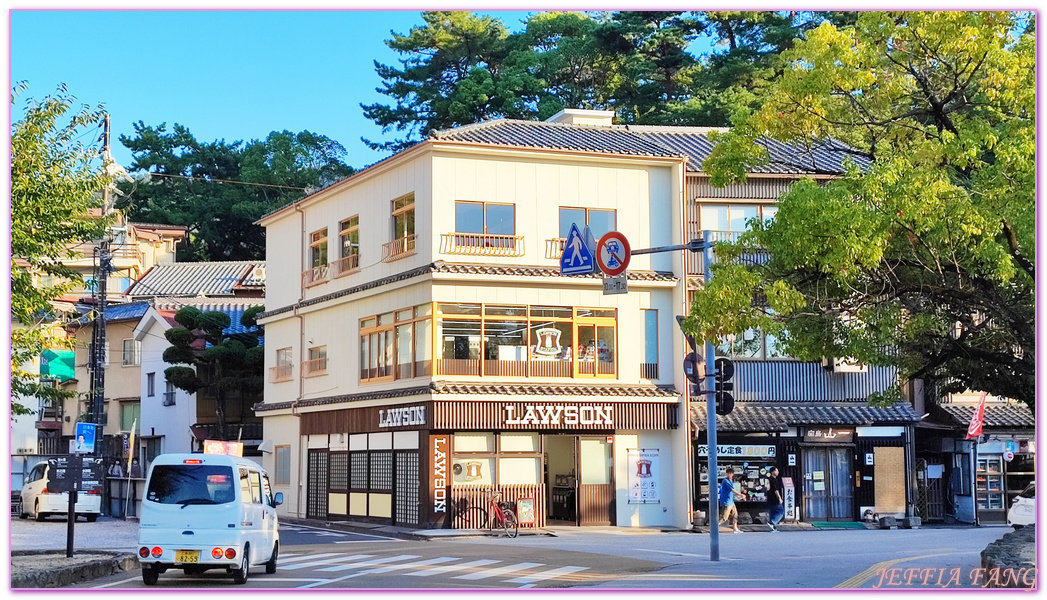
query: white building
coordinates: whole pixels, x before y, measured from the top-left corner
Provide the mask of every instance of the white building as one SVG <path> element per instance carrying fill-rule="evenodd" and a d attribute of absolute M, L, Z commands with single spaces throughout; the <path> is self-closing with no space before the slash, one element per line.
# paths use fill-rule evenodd
<path fill-rule="evenodd" d="M 686 351 L 674 317 L 686 313 L 700 272 L 696 257 L 680 251 L 633 256 L 628 269 L 628 294 L 605 295 L 599 275 L 560 277 L 560 260 L 570 225 L 590 226 L 596 238 L 616 229 L 637 249 L 681 244 L 699 235 L 698 202 L 709 198 L 707 180 L 696 181 L 702 153 L 710 148 L 706 129 L 613 127 L 610 112 L 568 110 L 543 123 L 500 120 L 443 131 L 328 188 L 260 219 L 267 231 L 266 366 L 265 402 L 254 407 L 276 452 L 265 459 L 289 515 L 327 519 L 365 519 L 404 525 L 468 526 L 452 507 L 484 505 L 484 491 L 490 485 L 517 504 L 524 523 L 688 527 L 692 517 L 691 428 L 683 375 L 677 366 Z M 743 187 L 743 215 L 759 214 L 802 169 L 787 165 Z M 732 209 L 718 206 L 709 216 L 735 219 Z"/>

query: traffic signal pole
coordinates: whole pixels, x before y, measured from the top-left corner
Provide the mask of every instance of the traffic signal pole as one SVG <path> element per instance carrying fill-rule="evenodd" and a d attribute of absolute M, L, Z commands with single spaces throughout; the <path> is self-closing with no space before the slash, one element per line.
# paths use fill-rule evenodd
<path fill-rule="evenodd" d="M 708 497 L 709 508 L 708 508 L 710 532 L 710 561 L 720 561 L 719 544 L 719 528 L 718 493 L 719 489 L 717 455 L 716 402 L 716 394 L 708 389 L 710 381 L 714 381 L 717 373 L 714 357 L 716 353 L 711 340 L 705 340 L 706 366 L 707 435 L 708 483 L 709 492 Z M 703 234 L 703 262 L 704 280 L 707 288 L 711 277 L 711 271 L 710 266 L 712 257 L 711 252 L 710 233 L 707 229 Z"/>

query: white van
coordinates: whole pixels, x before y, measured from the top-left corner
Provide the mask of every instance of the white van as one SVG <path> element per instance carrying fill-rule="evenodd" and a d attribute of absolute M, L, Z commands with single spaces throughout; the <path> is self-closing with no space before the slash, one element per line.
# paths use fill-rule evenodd
<path fill-rule="evenodd" d="M 51 481 L 49 463 L 45 461 L 35 464 L 24 480 L 24 484 L 20 492 L 18 511 L 19 518 L 25 519 L 32 515 L 37 521 L 42 521 L 50 515 L 68 517 L 69 492 L 58 491 Z M 82 516 L 89 522 L 95 522 L 100 514 L 101 504 L 100 488 L 93 488 L 77 493 L 74 510 L 77 517 Z"/>
<path fill-rule="evenodd" d="M 260 465 L 242 457 L 214 454 L 164 454 L 157 457 L 150 466 L 141 510 L 139 536 L 139 554 L 144 584 L 155 585 L 160 574 L 171 568 L 180 568 L 190 575 L 217 568 L 227 569 L 238 584 L 246 583 L 251 565 L 264 564 L 267 574 L 275 573 L 279 549 L 279 534 L 276 506 L 283 502 L 283 493 L 272 494 L 269 477 Z"/>

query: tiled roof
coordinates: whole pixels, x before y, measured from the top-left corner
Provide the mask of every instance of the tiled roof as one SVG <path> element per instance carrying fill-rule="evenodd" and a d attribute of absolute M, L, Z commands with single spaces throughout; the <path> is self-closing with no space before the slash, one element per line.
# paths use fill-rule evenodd
<path fill-rule="evenodd" d="M 751 432 L 786 431 L 788 427 L 802 425 L 853 425 L 898 424 L 918 421 L 918 417 L 910 404 L 899 403 L 887 408 L 875 408 L 863 403 L 848 403 L 788 405 L 773 405 L 750 403 L 737 403 L 728 416 L 717 416 L 717 431 Z M 692 403 L 690 411 L 692 422 L 699 430 L 706 430 L 707 414 L 704 403 Z"/>
<path fill-rule="evenodd" d="M 433 273 L 450 273 L 463 274 L 519 276 L 546 277 L 561 277 L 559 267 L 523 266 L 487 264 L 445 263 L 441 261 L 433 264 Z M 663 281 L 674 282 L 678 279 L 671 273 L 652 271 L 627 271 L 628 279 L 634 281 Z M 603 273 L 580 276 L 569 276 L 573 278 L 591 278 L 598 279 L 603 277 Z"/>
<path fill-rule="evenodd" d="M 304 307 L 309 306 L 420 276 L 435 273 L 548 277 L 560 277 L 558 268 L 551 267 L 498 265 L 494 264 L 478 264 L 446 263 L 442 260 L 379 279 L 300 302 L 297 306 Z M 634 281 L 661 281 L 676 282 L 674 274 L 654 271 L 628 271 L 628 279 Z M 268 310 L 257 317 L 261 319 L 294 310 L 295 304 Z M 571 276 L 598 279 L 601 275 Z"/>
<path fill-rule="evenodd" d="M 563 150 L 659 157 L 688 157 L 687 169 L 692 172 L 702 172 L 701 164 L 710 154 L 714 146 L 708 135 L 713 128 L 660 126 L 636 126 L 622 125 L 602 126 L 500 119 L 430 133 L 430 139 L 438 141 L 456 141 L 528 148 Z M 861 166 L 867 166 L 867 159 L 856 157 L 848 152 L 846 145 L 834 140 L 827 140 L 817 145 L 809 147 L 763 139 L 758 142 L 768 151 L 770 163 L 753 168 L 753 173 L 770 174 L 843 173 L 845 159 L 850 158 Z"/>
<path fill-rule="evenodd" d="M 148 302 L 116 303 L 107 303 L 104 310 L 105 319 L 106 323 L 119 321 L 140 319 L 147 311 L 150 306 Z M 93 312 L 94 308 L 92 305 L 82 304 L 77 306 L 77 309 L 83 313 L 81 317 L 71 322 L 70 325 L 85 325 L 93 322 Z"/>
<path fill-rule="evenodd" d="M 250 308 L 263 305 L 262 298 L 237 300 L 231 299 L 189 298 L 175 300 L 164 298 L 159 298 L 154 301 L 154 305 L 161 314 L 166 317 L 167 310 L 173 313 L 186 306 L 192 306 L 202 311 L 215 311 L 222 312 L 230 316 L 231 322 L 230 326 L 223 331 L 227 334 L 243 333 L 249 331 L 239 322 L 245 311 Z"/>
<path fill-rule="evenodd" d="M 305 407 L 404 397 L 429 394 L 468 395 L 479 395 L 594 396 L 664 398 L 678 399 L 679 393 L 671 386 L 573 385 L 523 384 L 488 384 L 445 382 L 434 382 L 429 385 L 389 390 L 373 391 L 355 394 L 348 394 L 303 400 L 297 403 L 297 407 Z M 295 402 L 280 402 L 278 403 L 257 403 L 252 407 L 255 412 L 290 409 Z"/>
<path fill-rule="evenodd" d="M 670 158 L 682 155 L 654 140 L 639 136 L 624 127 L 583 125 L 504 119 L 499 119 L 430 133 L 430 139 L 442 141 L 457 141 L 542 149 L 553 149 Z"/>
<path fill-rule="evenodd" d="M 433 382 L 432 387 L 433 394 L 478 395 L 498 395 L 502 396 L 521 395 L 550 396 L 610 396 L 617 397 L 678 398 L 679 394 L 672 385 L 665 386 L 645 385 L 613 385 L 559 384 L 501 384 L 446 382 Z"/>
<path fill-rule="evenodd" d="M 1035 426 L 1035 417 L 1027 405 L 1016 403 L 996 403 L 986 402 L 983 428 L 1031 428 Z M 959 404 L 948 403 L 938 406 L 956 426 L 967 428 L 976 409 L 977 404 Z"/>
<path fill-rule="evenodd" d="M 176 263 L 155 265 L 138 280 L 131 285 L 125 293 L 129 297 L 139 298 L 164 296 L 168 297 L 221 296 L 232 296 L 235 289 L 249 280 L 249 285 L 264 285 L 264 261 L 233 261 L 227 262 Z M 257 273 L 261 273 L 262 283 L 257 282 L 259 277 Z"/>

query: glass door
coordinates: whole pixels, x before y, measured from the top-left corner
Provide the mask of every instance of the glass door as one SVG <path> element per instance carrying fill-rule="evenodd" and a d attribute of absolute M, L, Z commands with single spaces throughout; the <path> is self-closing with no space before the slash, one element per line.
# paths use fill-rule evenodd
<path fill-rule="evenodd" d="M 823 521 L 828 520 L 828 491 L 827 482 L 828 462 L 825 448 L 805 448 L 803 455 L 804 472 L 803 491 L 803 518 L 808 521 Z"/>
<path fill-rule="evenodd" d="M 606 437 L 579 437 L 578 467 L 579 471 L 578 500 L 580 525 L 615 525 L 615 519 L 613 514 L 615 489 L 613 478 L 613 461 L 612 446 L 607 442 Z"/>
<path fill-rule="evenodd" d="M 829 448 L 828 452 L 829 456 L 829 501 L 830 509 L 829 520 L 853 520 L 853 485 L 851 469 L 851 450 L 847 448 Z"/>
<path fill-rule="evenodd" d="M 983 522 L 1005 522 L 1006 508 L 1004 498 L 1004 480 L 1002 455 L 985 455 L 977 457 L 976 488 L 976 499 L 979 512 L 979 520 Z"/>
<path fill-rule="evenodd" d="M 615 377 L 616 339 L 614 322 L 608 320 L 608 324 L 578 324 L 576 328 L 577 352 L 577 374 L 583 376 L 592 376 Z"/>

